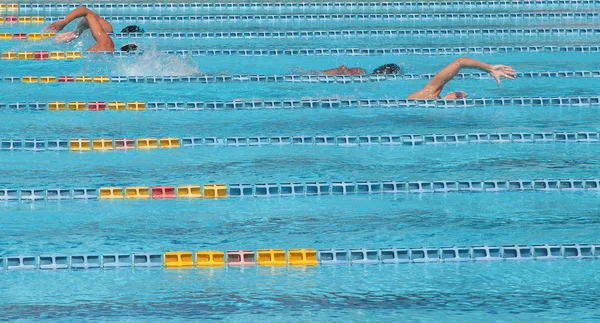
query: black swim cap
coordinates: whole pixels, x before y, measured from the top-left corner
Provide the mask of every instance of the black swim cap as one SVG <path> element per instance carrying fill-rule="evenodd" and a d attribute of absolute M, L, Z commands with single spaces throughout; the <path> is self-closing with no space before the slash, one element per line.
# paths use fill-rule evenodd
<path fill-rule="evenodd" d="M 127 44 L 126 44 L 120 48 L 121 51 L 125 51 L 128 52 L 132 51 L 136 51 L 138 47 L 137 44 L 133 43 L 129 43 Z"/>
<path fill-rule="evenodd" d="M 393 64 L 387 64 L 380 66 L 373 71 L 373 74 L 403 74 L 404 72 L 404 68 L 402 68 L 396 64 L 391 63 Z"/>
<path fill-rule="evenodd" d="M 121 30 L 121 33 L 144 33 L 145 31 L 144 29 L 136 25 L 131 25 L 126 27 Z"/>

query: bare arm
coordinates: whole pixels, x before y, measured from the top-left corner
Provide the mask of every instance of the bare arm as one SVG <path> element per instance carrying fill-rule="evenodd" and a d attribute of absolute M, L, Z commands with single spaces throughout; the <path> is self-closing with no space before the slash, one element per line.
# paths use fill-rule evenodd
<path fill-rule="evenodd" d="M 326 75 L 336 75 L 347 74 L 348 70 L 348 68 L 344 65 L 342 65 L 336 68 L 324 70 L 320 71 L 321 74 Z"/>
<path fill-rule="evenodd" d="M 84 6 L 81 6 L 76 9 L 72 11 L 63 19 L 57 21 L 49 25 L 47 28 L 48 31 L 53 32 L 61 31 L 64 27 L 77 18 L 84 17 L 78 24 L 74 33 L 77 36 L 90 27 L 85 17 L 89 14 L 95 14 L 94 12 L 88 9 Z M 100 23 L 106 32 L 109 33 L 113 32 L 112 26 L 107 20 L 103 19 L 98 16 Z"/>
<path fill-rule="evenodd" d="M 86 30 L 89 29 L 89 24 L 87 20 L 87 18 L 83 18 L 79 23 L 76 28 L 75 32 L 78 36 L 79 35 Z M 112 33 L 113 31 L 112 25 L 109 22 L 102 18 L 97 16 L 100 23 L 106 33 Z"/>
<path fill-rule="evenodd" d="M 500 77 L 504 77 L 512 80 L 516 74 L 515 70 L 508 66 L 500 65 L 495 65 L 493 66 L 480 61 L 465 57 L 455 60 L 441 70 L 420 90 L 410 95 L 409 98 L 421 99 L 422 98 L 438 98 L 444 86 L 463 68 L 472 68 L 481 70 L 489 73 L 497 82 L 500 86 Z"/>
<path fill-rule="evenodd" d="M 367 74 L 365 70 L 361 68 L 349 68 L 344 65 L 342 65 L 336 68 L 325 70 L 320 71 L 320 74 L 327 75 L 362 75 Z"/>
<path fill-rule="evenodd" d="M 94 13 L 92 11 L 88 9 L 84 6 L 81 6 L 76 9 L 72 11 L 63 19 L 56 21 L 48 26 L 47 30 L 51 32 L 56 32 L 61 30 L 72 21 L 75 19 L 85 16 L 90 13 Z"/>
<path fill-rule="evenodd" d="M 88 51 L 114 51 L 114 44 L 111 38 L 106 32 L 100 23 L 100 19 L 95 13 L 91 13 L 86 16 L 92 35 L 96 41 L 96 44 L 89 48 Z"/>

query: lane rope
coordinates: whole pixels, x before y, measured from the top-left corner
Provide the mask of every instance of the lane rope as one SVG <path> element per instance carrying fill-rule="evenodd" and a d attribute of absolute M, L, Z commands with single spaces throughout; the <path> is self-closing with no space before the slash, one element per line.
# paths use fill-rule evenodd
<path fill-rule="evenodd" d="M 312 109 L 321 108 L 325 109 L 352 108 L 461 108 L 484 107 L 513 106 L 525 107 L 538 106 L 587 107 L 600 107 L 600 96 L 559 96 L 553 97 L 541 96 L 539 97 L 506 97 L 472 98 L 449 100 L 421 100 L 364 98 L 360 99 L 321 99 L 251 100 L 215 101 L 170 102 L 118 101 L 96 101 L 84 102 L 80 101 L 72 102 L 63 101 L 47 102 L 0 102 L 0 111 L 32 111 L 39 110 L 62 111 L 106 111 L 110 110 L 125 111 L 171 111 L 226 110 L 287 109 Z"/>
<path fill-rule="evenodd" d="M 476 37 L 533 36 L 595 36 L 600 35 L 600 28 L 518 28 L 508 29 L 497 28 L 493 29 L 402 29 L 372 30 L 341 30 L 273 31 L 205 32 L 158 32 L 136 33 L 117 33 L 111 35 L 117 39 L 273 39 L 291 39 L 306 38 L 319 39 L 340 38 L 391 37 L 395 38 L 402 37 Z M 0 33 L 0 40 L 24 40 L 35 41 L 53 37 L 55 33 Z"/>
<path fill-rule="evenodd" d="M 79 4 L 57 3 L 28 3 L 0 5 L 0 10 L 17 11 L 71 11 L 82 4 L 98 13 L 105 14 L 115 10 L 119 11 L 132 10 L 204 10 L 208 9 L 229 10 L 255 10 L 259 9 L 292 10 L 302 9 L 307 10 L 315 9 L 338 10 L 376 9 L 395 10 L 399 9 L 406 10 L 454 10 L 458 8 L 471 10 L 476 9 L 514 9 L 551 8 L 555 7 L 569 9 L 574 6 L 592 8 L 600 6 L 599 0 L 511 0 L 507 1 L 418 1 L 396 2 L 306 2 L 241 3 L 83 3 Z"/>
<path fill-rule="evenodd" d="M 513 13 L 501 12 L 479 13 L 442 13 L 438 14 L 408 13 L 356 13 L 334 14 L 330 13 L 324 14 L 276 14 L 272 15 L 256 14 L 241 15 L 237 14 L 229 15 L 158 15 L 154 16 L 148 15 L 125 16 L 111 15 L 102 17 L 111 22 L 152 23 L 158 23 L 162 22 L 177 23 L 234 22 L 240 21 L 244 22 L 253 21 L 312 21 L 335 20 L 339 21 L 348 20 L 373 20 L 418 21 L 437 21 L 450 19 L 455 20 L 500 20 L 505 21 L 526 19 L 530 20 L 547 20 L 582 19 L 586 20 L 600 18 L 600 13 L 596 12 L 577 11 L 573 12 L 517 12 Z M 49 23 L 65 18 L 61 16 L 7 16 L 3 18 L 5 24 Z"/>
<path fill-rule="evenodd" d="M 10 76 L 0 77 L 0 82 L 33 84 L 38 83 L 68 83 L 79 82 L 102 83 L 213 83 L 236 82 L 301 83 L 339 83 L 343 84 L 354 83 L 380 82 L 394 80 L 417 80 L 430 79 L 434 77 L 435 73 L 424 73 L 422 74 L 386 74 L 378 75 L 374 74 L 364 75 L 311 75 L 289 74 L 277 74 L 273 75 L 255 74 L 213 75 L 206 75 L 185 77 L 177 76 L 110 76 L 106 75 L 68 76 Z M 518 72 L 516 77 L 521 78 L 600 78 L 600 70 L 582 70 L 580 71 L 552 71 Z M 491 79 L 490 73 L 478 72 L 463 72 L 457 74 L 453 79 Z"/>
<path fill-rule="evenodd" d="M 511 143 L 600 143 L 600 133 L 596 131 L 582 131 L 578 132 L 512 132 L 432 134 L 403 134 L 381 135 L 320 135 L 314 136 L 296 135 L 235 137 L 196 137 L 192 136 L 176 137 L 104 138 L 80 139 L 56 139 L 4 138 L 0 139 L 0 151 L 30 151 L 34 152 L 47 151 L 102 151 L 140 149 L 210 147 L 220 146 L 235 147 L 290 146 L 371 146 L 384 145 L 407 146 L 451 144 L 478 144 Z"/>
<path fill-rule="evenodd" d="M 67 269 L 78 270 L 100 268 L 144 267 L 167 268 L 192 268 L 251 266 L 274 266 L 278 267 L 293 266 L 342 265 L 360 265 L 424 263 L 510 261 L 537 260 L 576 260 L 600 258 L 600 244 L 572 243 L 563 244 L 540 244 L 526 245 L 514 244 L 498 246 L 490 245 L 405 248 L 407 247 L 389 248 L 322 249 L 276 249 L 209 251 L 186 251 L 154 252 L 69 254 L 17 255 L 0 256 L 0 269 L 13 270 L 52 270 Z"/>
<path fill-rule="evenodd" d="M 536 46 L 498 46 L 446 47 L 428 47 L 376 48 L 315 48 L 293 49 L 209 49 L 187 50 L 162 50 L 161 53 L 183 56 L 254 56 L 367 56 L 408 55 L 465 55 L 488 54 L 518 53 L 600 53 L 600 45 L 565 45 L 561 46 L 547 45 L 538 45 Z M 143 55 L 144 50 L 127 52 L 119 51 L 111 52 L 63 52 L 68 60 L 68 54 L 72 53 L 72 59 L 107 56 L 124 57 Z M 1 59 L 8 60 L 18 60 L 18 51 L 4 51 Z"/>
<path fill-rule="evenodd" d="M 508 180 L 488 180 L 480 181 L 476 180 L 404 181 L 352 181 L 330 182 L 325 181 L 313 182 L 291 182 L 248 184 L 191 184 L 176 186 L 120 186 L 77 188 L 52 188 L 48 189 L 34 188 L 15 189 L 11 188 L 0 188 L 0 201 L 20 201 L 25 202 L 61 200 L 90 200 L 157 199 L 206 198 L 211 199 L 233 197 L 245 197 L 268 198 L 292 196 L 315 196 L 338 195 L 373 194 L 409 194 L 477 192 L 521 192 L 525 191 L 548 192 L 569 192 L 600 191 L 600 178 L 588 179 L 540 179 L 524 180 L 520 179 Z"/>

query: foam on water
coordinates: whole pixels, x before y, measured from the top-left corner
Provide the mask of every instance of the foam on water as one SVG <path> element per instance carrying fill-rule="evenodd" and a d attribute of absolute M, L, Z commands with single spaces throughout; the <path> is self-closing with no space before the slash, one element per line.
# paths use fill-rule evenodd
<path fill-rule="evenodd" d="M 140 48 L 144 54 L 116 59 L 114 63 L 109 68 L 110 75 L 139 76 L 152 76 L 156 75 L 169 76 L 187 76 L 200 74 L 201 72 L 195 61 L 190 57 L 171 55 L 160 52 L 156 48 L 156 43 L 149 49 Z"/>

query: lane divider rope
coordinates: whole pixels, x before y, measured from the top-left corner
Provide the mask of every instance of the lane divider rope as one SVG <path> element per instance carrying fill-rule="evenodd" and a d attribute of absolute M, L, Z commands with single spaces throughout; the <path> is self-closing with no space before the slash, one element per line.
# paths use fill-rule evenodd
<path fill-rule="evenodd" d="M 429 47 L 375 48 L 315 48 L 293 49 L 211 49 L 185 50 L 162 50 L 161 53 L 183 56 L 254 56 L 371 56 L 394 55 L 461 55 L 484 54 L 515 53 L 538 53 L 542 52 L 563 53 L 600 53 L 600 46 L 596 45 L 538 45 L 536 46 L 482 46 L 460 47 Z M 122 51 L 108 52 L 69 52 L 78 53 L 76 58 L 107 56 L 123 57 L 143 55 L 144 50 L 126 52 Z M 6 51 L 2 53 L 2 59 L 16 60 L 18 51 Z"/>
<path fill-rule="evenodd" d="M 53 188 L 49 189 L 35 188 L 18 189 L 6 188 L 0 188 L 0 201 L 21 201 L 28 202 L 50 200 L 95 200 L 152 199 L 201 198 L 254 197 L 269 198 L 291 196 L 316 196 L 333 195 L 418 193 L 491 192 L 513 192 L 518 191 L 563 192 L 600 191 L 600 177 L 590 179 L 573 179 L 491 180 L 480 181 L 472 180 L 446 181 L 365 181 L 272 183 L 248 184 L 205 184 L 201 185 L 193 184 L 176 186 L 140 186 L 118 187 L 80 188 Z"/>
<path fill-rule="evenodd" d="M 176 23 L 198 23 L 217 22 L 282 21 L 313 21 L 334 20 L 338 21 L 349 20 L 383 20 L 408 21 L 419 20 L 436 21 L 449 19 L 456 20 L 500 20 L 505 21 L 526 19 L 530 20 L 569 19 L 596 19 L 600 17 L 600 12 L 583 12 L 522 12 L 508 13 L 504 12 L 476 13 L 438 13 L 434 14 L 374 13 L 352 13 L 338 14 L 334 13 L 320 14 L 276 14 L 272 15 L 258 14 L 241 15 L 237 14 L 229 15 L 160 15 L 152 16 L 146 15 L 124 16 L 103 16 L 103 19 L 113 22 L 142 23 L 159 23 L 163 22 Z M 60 16 L 6 16 L 0 23 L 13 24 L 48 23 L 64 19 Z"/>
<path fill-rule="evenodd" d="M 2 52 L 2 60 L 68 60 L 79 59 L 82 57 L 82 53 L 87 55 L 87 52 L 71 51 L 54 51 L 37 50 L 33 51 L 6 51 Z M 1 76 L 0 79 L 4 79 Z"/>
<path fill-rule="evenodd" d="M 189 9 L 196 10 L 210 9 L 231 10 L 246 9 L 250 10 L 263 9 L 275 9 L 279 11 L 283 9 L 330 9 L 378 9 L 427 10 L 474 9 L 516 9 L 551 8 L 556 7 L 570 9 L 574 6 L 585 7 L 596 7 L 600 5 L 600 1 L 596 0 L 509 0 L 507 1 L 433 1 L 381 2 L 287 2 L 273 2 L 261 3 L 257 2 L 243 3 L 113 3 L 83 3 L 79 4 L 59 3 L 36 3 L 0 4 L 0 10 L 15 11 L 42 11 L 55 10 L 70 11 L 81 5 L 85 6 L 100 14 L 110 13 L 115 10 L 185 10 Z"/>
<path fill-rule="evenodd" d="M 389 29 L 383 30 L 379 29 L 359 30 L 307 30 L 271 31 L 251 31 L 195 32 L 159 32 L 137 33 L 118 33 L 114 34 L 114 38 L 149 38 L 172 39 L 194 39 L 198 38 L 202 39 L 219 38 L 231 39 L 235 38 L 240 39 L 300 38 L 343 38 L 355 37 L 359 38 L 364 37 L 429 37 L 433 36 L 446 37 L 502 36 L 546 36 L 550 35 L 573 36 L 577 35 L 588 36 L 595 36 L 600 34 L 600 28 L 513 28 L 463 29 L 452 28 L 454 29 Z"/>
<path fill-rule="evenodd" d="M 218 75 L 186 76 L 105 76 L 98 75 L 78 76 L 10 76 L 0 77 L 0 82 L 33 84 L 38 83 L 68 83 L 77 82 L 110 83 L 202 83 L 247 82 L 261 82 L 280 83 L 284 82 L 301 83 L 355 83 L 378 82 L 392 80 L 419 80 L 432 78 L 436 75 L 432 73 L 418 74 L 354 75 L 315 75 L 281 74 L 270 75 L 258 74 Z M 583 70 L 579 71 L 554 71 L 520 72 L 516 73 L 516 77 L 521 78 L 600 78 L 600 70 Z M 490 73 L 478 72 L 465 72 L 456 74 L 455 79 L 491 79 Z M 41 54 L 30 52 L 19 52 L 26 53 L 28 57 L 48 57 L 47 53 Z"/>
<path fill-rule="evenodd" d="M 359 146 L 392 145 L 412 146 L 423 145 L 454 144 L 521 143 L 595 143 L 600 142 L 600 133 L 596 131 L 578 132 L 525 132 L 445 134 L 407 134 L 385 135 L 360 135 L 278 136 L 224 137 L 166 137 L 158 138 L 152 137 L 130 138 L 56 139 L 0 139 L 0 151 L 75 151 L 79 152 L 88 151 L 100 151 L 167 148 L 216 147 L 216 146 L 239 147 L 281 146 L 289 145 L 298 146 Z"/>
<path fill-rule="evenodd" d="M 572 243 L 564 244 L 539 244 L 527 245 L 515 244 L 498 246 L 492 245 L 407 248 L 409 247 L 389 248 L 324 249 L 276 249 L 209 251 L 184 251 L 156 252 L 68 254 L 18 255 L 0 256 L 0 270 L 31 270 L 38 269 L 47 270 L 70 269 L 118 268 L 127 267 L 192 268 L 252 266 L 266 266 L 275 267 L 298 266 L 339 265 L 413 264 L 422 263 L 510 261 L 535 260 L 600 259 L 600 244 Z"/>
<path fill-rule="evenodd" d="M 45 23 L 45 17 L 41 16 L 0 16 L 0 24 L 38 24 Z M 55 21 L 60 19 L 57 16 Z"/>
<path fill-rule="evenodd" d="M 0 40 L 23 40 L 36 41 L 46 39 L 52 37 L 56 35 L 56 33 L 0 33 Z"/>
<path fill-rule="evenodd" d="M 159 32 L 137 33 L 117 33 L 111 35 L 117 39 L 270 39 L 274 38 L 280 39 L 315 38 L 315 39 L 332 38 L 391 37 L 430 37 L 434 36 L 443 37 L 468 37 L 525 36 L 600 36 L 600 28 L 527 28 L 503 29 L 498 28 L 494 29 L 400 29 L 378 30 L 342 30 L 272 31 L 206 32 Z M 27 40 L 32 41 L 41 40 L 56 35 L 53 33 L 0 33 L 0 40 Z"/>
<path fill-rule="evenodd" d="M 68 102 L 64 101 L 48 102 L 0 102 L 0 111 L 5 110 L 10 111 L 31 110 L 70 111 L 105 111 L 109 110 L 126 111 L 175 111 L 220 110 L 275 109 L 362 108 L 452 108 L 514 106 L 553 106 L 576 107 L 595 107 L 600 106 L 600 96 L 559 96 L 555 97 L 509 97 L 471 98 L 451 100 L 421 100 L 365 98 L 361 99 L 300 99 L 278 100 L 244 100 L 220 101 L 170 102 L 113 101 Z"/>

